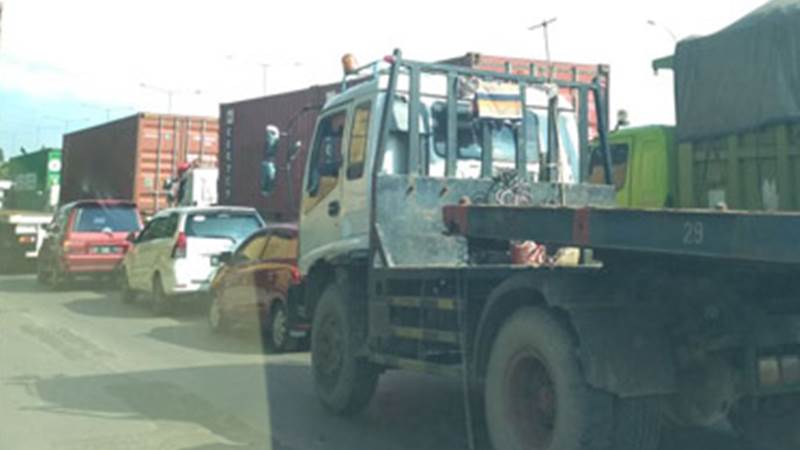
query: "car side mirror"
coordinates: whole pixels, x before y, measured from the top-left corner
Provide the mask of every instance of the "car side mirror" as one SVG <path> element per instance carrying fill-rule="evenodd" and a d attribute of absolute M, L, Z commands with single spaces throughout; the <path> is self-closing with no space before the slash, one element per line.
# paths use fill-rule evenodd
<path fill-rule="evenodd" d="M 280 139 L 281 134 L 280 130 L 277 126 L 273 125 L 268 125 L 266 128 L 266 135 L 264 151 L 265 153 L 265 157 L 272 157 L 277 154 L 278 146 Z"/>
<path fill-rule="evenodd" d="M 126 236 L 126 241 L 130 243 L 135 243 L 138 237 L 138 233 L 133 231 Z"/>
<path fill-rule="evenodd" d="M 227 264 L 231 262 L 234 258 L 233 257 L 233 252 L 229 251 L 228 251 L 220 253 L 217 257 L 217 261 L 222 264 Z"/>

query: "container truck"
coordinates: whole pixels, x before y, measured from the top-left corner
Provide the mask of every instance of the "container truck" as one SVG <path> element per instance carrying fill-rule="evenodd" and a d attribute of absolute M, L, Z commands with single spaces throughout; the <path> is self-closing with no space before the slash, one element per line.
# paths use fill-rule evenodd
<path fill-rule="evenodd" d="M 218 148 L 218 119 L 208 117 L 168 115 L 145 113 L 138 114 L 64 135 L 63 187 L 59 203 L 64 204 L 79 200 L 94 200 L 109 199 L 130 201 L 136 203 L 143 215 L 151 215 L 169 205 L 168 192 L 163 183 L 176 177 L 179 165 L 189 163 L 217 165 Z"/>
<path fill-rule="evenodd" d="M 519 449 L 655 449 L 666 426 L 709 426 L 726 419 L 743 435 L 770 448 L 798 448 L 794 426 L 800 415 L 800 287 L 796 280 L 800 248 L 796 248 L 800 214 L 626 209 L 616 207 L 605 113 L 608 91 L 601 70 L 592 82 L 553 80 L 534 74 L 510 74 L 408 60 L 399 52 L 365 69 L 367 79 L 328 100 L 319 115 L 303 177 L 299 229 L 302 314 L 312 319 L 311 360 L 315 393 L 324 407 L 335 414 L 352 415 L 368 405 L 382 373 L 396 368 L 452 377 L 463 384 L 468 441 L 472 448 Z M 598 115 L 598 140 L 603 151 L 604 185 L 563 183 L 561 161 L 566 135 L 575 135 L 584 156 L 590 147 L 587 115 L 578 113 L 575 126 L 568 125 L 573 112 L 560 109 L 558 90 L 574 89 L 580 111 L 587 111 L 591 92 Z M 581 253 L 581 258 L 568 264 L 554 258 L 538 265 L 516 263 L 511 248 L 530 240 L 546 247 L 548 256 L 570 248 Z M 478 161 L 478 172 L 461 170 Z"/>
<path fill-rule="evenodd" d="M 61 153 L 59 149 L 44 148 L 38 151 L 11 158 L 4 166 L 3 173 L 8 179 L 3 184 L 2 207 L 0 207 L 0 272 L 31 268 L 39 252 L 45 233 L 45 227 L 50 221 L 59 196 L 61 169 Z"/>

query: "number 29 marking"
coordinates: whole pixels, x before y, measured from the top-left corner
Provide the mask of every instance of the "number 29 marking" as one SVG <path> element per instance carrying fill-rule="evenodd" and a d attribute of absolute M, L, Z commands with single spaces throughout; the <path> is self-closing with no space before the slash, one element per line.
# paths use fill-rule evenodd
<path fill-rule="evenodd" d="M 693 245 L 695 246 L 704 244 L 704 226 L 702 222 L 685 222 L 683 226 L 683 245 Z"/>

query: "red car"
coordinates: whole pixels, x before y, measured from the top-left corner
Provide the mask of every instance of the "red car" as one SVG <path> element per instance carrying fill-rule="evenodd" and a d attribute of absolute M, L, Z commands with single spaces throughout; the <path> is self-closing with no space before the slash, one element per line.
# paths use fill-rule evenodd
<path fill-rule="evenodd" d="M 37 277 L 43 283 L 59 286 L 79 275 L 111 275 L 115 271 L 130 243 L 125 239 L 132 232 L 138 232 L 142 227 L 142 221 L 136 205 L 128 201 L 112 200 L 85 200 L 67 204 L 59 208 L 48 228 L 48 235 L 42 245 L 37 266 Z"/>
<path fill-rule="evenodd" d="M 232 252 L 222 253 L 217 259 L 220 267 L 213 278 L 211 288 L 213 296 L 208 315 L 209 325 L 214 332 L 223 331 L 235 324 L 256 326 L 265 333 L 268 344 L 276 351 L 293 350 L 300 340 L 307 337 L 310 327 L 309 321 L 300 318 L 302 311 L 298 311 L 296 299 L 301 297 L 300 274 L 297 268 L 298 230 L 295 224 L 269 225 L 253 233 Z"/>

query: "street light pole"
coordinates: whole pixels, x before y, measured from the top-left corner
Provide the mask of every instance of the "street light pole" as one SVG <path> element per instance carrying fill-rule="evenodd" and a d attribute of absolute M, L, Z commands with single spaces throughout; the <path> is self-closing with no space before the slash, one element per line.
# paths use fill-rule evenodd
<path fill-rule="evenodd" d="M 268 69 L 272 66 L 268 63 L 259 63 L 259 64 L 262 69 L 262 92 L 265 97 L 267 94 L 267 83 Z"/>
<path fill-rule="evenodd" d="M 676 35 L 670 28 L 651 19 L 647 20 L 647 24 L 651 26 L 657 27 L 662 29 L 669 34 L 675 44 L 679 41 Z"/>

